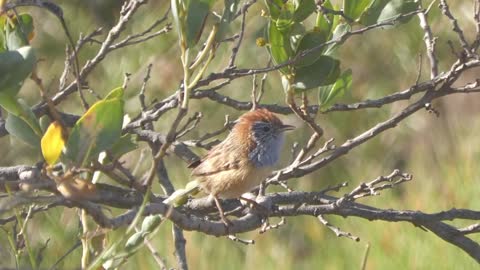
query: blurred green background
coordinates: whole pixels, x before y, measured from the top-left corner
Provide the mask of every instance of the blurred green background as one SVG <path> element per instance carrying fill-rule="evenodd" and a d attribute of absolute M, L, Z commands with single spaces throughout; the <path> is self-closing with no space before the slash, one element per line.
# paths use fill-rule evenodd
<path fill-rule="evenodd" d="M 351 189 L 361 182 L 370 180 L 380 175 L 386 175 L 396 168 L 412 174 L 415 180 L 394 189 L 382 192 L 381 196 L 363 199 L 359 202 L 382 208 L 407 209 L 432 212 L 457 208 L 479 209 L 479 182 L 480 169 L 476 164 L 480 155 L 477 133 L 480 129 L 478 97 L 474 95 L 457 95 L 438 100 L 433 105 L 440 113 L 440 118 L 426 111 L 419 111 L 392 130 L 387 131 L 328 166 L 308 176 L 291 180 L 288 184 L 295 189 L 308 191 L 319 190 L 333 184 L 348 181 Z M 250 246 L 241 245 L 226 238 L 217 238 L 194 232 L 186 232 L 188 261 L 191 269 L 359 269 L 367 246 L 371 245 L 366 269 L 472 269 L 477 266 L 476 262 L 459 249 L 445 242 L 434 235 L 406 223 L 372 222 L 356 218 L 327 217 L 333 224 L 361 238 L 360 243 L 337 237 L 312 217 L 288 218 L 285 226 L 261 235 L 257 231 L 238 236 L 255 240 L 257 244 Z M 421 53 L 423 57 L 421 81 L 429 79 L 429 68 L 418 18 L 414 17 L 410 22 L 399 26 L 374 30 L 348 40 L 341 48 L 339 54 L 343 69 L 353 69 L 353 91 L 339 101 L 345 103 L 377 98 L 405 89 L 414 84 L 417 77 Z M 124 72 L 133 73 L 127 91 L 126 111 L 133 117 L 139 113 L 138 93 L 148 64 L 153 63 L 152 75 L 147 91 L 147 100 L 161 99 L 173 93 L 182 77 L 182 72 L 175 31 L 138 45 L 118 50 L 110 54 L 87 79 L 91 88 L 102 95 L 122 83 Z M 29 223 L 27 233 L 36 253 L 49 238 L 49 243 L 43 254 L 42 268 L 48 268 L 75 243 L 80 231 L 76 210 L 57 208 L 36 215 Z M 32 8 L 24 9 L 34 14 L 36 34 L 32 44 L 40 58 L 39 73 L 52 95 L 58 88 L 58 80 L 63 68 L 66 39 L 57 19 L 44 11 Z M 325 138 L 335 138 L 338 145 L 402 109 L 409 102 L 399 102 L 379 109 L 319 114 L 316 119 L 325 129 Z M 101 26 L 107 29 L 114 24 L 120 9 L 121 1 L 113 0 L 94 1 L 55 1 L 63 8 L 67 23 L 76 38 L 80 33 L 87 34 Z M 263 1 L 259 1 L 248 11 L 244 44 L 240 50 L 237 65 L 245 68 L 265 66 L 268 60 L 268 51 L 255 45 L 256 38 L 262 36 L 267 21 L 259 15 L 264 8 Z M 205 119 L 187 138 L 194 138 L 223 125 L 225 113 L 236 119 L 240 112 L 205 99 L 191 101 L 191 112 L 202 111 Z M 441 72 L 447 70 L 454 60 L 446 41 L 451 40 L 460 48 L 448 20 L 443 17 L 435 3 L 429 17 L 434 35 L 438 37 L 436 43 Z M 0 167 L 21 164 L 34 164 L 39 158 L 29 147 L 14 139 L 6 136 L 0 138 Z M 141 31 L 163 15 L 170 1 L 149 1 L 148 5 L 142 7 L 129 23 L 127 34 Z M 176 267 L 170 223 L 165 223 L 151 241 L 170 267 Z M 470 41 L 475 37 L 472 1 L 449 1 L 453 12 Z M 251 78 L 246 76 L 221 89 L 220 93 L 246 101 L 250 100 Z M 283 93 L 278 73 L 270 73 L 267 79 L 266 92 L 262 102 L 284 104 Z M 189 169 L 174 156 L 166 159 L 167 167 L 176 187 L 181 187 L 188 181 Z M 121 268 L 153 269 L 157 267 L 148 249 L 144 247 Z M 287 122 L 296 123 L 298 129 L 288 134 L 288 147 L 294 142 L 306 143 L 310 129 L 292 116 L 284 117 Z M 0 267 L 15 267 L 14 258 L 8 247 L 5 232 L 0 231 Z M 81 247 L 59 264 L 59 269 L 78 269 L 80 264 Z M 229 58 L 230 47 L 219 50 L 215 61 L 208 71 L 221 71 Z M 27 82 L 20 95 L 32 105 L 41 99 L 32 82 Z M 69 113 L 81 113 L 77 95 L 73 95 L 59 107 Z M 99 44 L 89 44 L 80 54 L 81 63 L 93 56 Z M 171 112 L 157 124 L 157 131 L 165 130 L 175 113 Z M 140 149 L 124 158 L 128 166 L 135 166 Z M 476 69 L 459 80 L 472 82 L 478 75 Z M 148 158 L 141 164 L 138 176 L 149 166 L 150 162 Z M 21 260 L 22 269 L 29 266 L 26 254 Z M 289 150 L 286 146 L 283 165 L 289 161 Z M 311 92 L 311 103 L 316 102 L 316 94 Z M 111 239 L 123 231 L 108 234 Z M 237 19 L 236 30 L 241 25 Z M 336 195 L 345 193 L 346 188 Z M 205 152 L 195 149 L 200 154 Z"/>

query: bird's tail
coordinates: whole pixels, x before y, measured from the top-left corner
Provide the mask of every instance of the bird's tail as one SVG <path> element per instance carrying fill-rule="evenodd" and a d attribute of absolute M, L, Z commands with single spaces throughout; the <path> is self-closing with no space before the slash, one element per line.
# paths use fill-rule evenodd
<path fill-rule="evenodd" d="M 170 196 L 163 201 L 163 203 L 174 206 L 178 206 L 182 205 L 186 203 L 188 198 L 188 195 L 193 195 L 197 194 L 200 190 L 200 187 L 198 181 L 194 180 L 189 182 L 184 189 L 180 189 L 171 194 Z"/>

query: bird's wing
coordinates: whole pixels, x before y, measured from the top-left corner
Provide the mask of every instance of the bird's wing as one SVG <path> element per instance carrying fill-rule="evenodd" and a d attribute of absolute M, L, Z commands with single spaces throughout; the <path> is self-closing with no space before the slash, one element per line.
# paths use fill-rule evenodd
<path fill-rule="evenodd" d="M 216 174 L 225 171 L 237 169 L 239 168 L 239 157 L 235 156 L 232 154 L 225 153 L 225 149 L 219 145 L 218 145 L 213 149 L 204 157 L 200 163 L 192 172 L 192 176 L 208 176 Z"/>

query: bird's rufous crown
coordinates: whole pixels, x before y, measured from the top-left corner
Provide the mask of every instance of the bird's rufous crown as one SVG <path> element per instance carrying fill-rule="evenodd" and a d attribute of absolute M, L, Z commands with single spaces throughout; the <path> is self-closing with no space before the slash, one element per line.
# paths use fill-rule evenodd
<path fill-rule="evenodd" d="M 251 124 L 258 121 L 269 122 L 275 125 L 281 126 L 283 124 L 281 120 L 271 112 L 266 109 L 256 109 L 258 110 L 251 111 L 246 113 L 239 118 L 238 121 L 237 125 L 247 124 Z"/>

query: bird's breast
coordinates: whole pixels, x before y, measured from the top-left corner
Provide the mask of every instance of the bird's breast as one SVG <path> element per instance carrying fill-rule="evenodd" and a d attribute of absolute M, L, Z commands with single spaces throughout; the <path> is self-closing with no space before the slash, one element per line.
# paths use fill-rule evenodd
<path fill-rule="evenodd" d="M 272 138 L 259 142 L 257 142 L 255 146 L 251 151 L 248 156 L 249 160 L 253 163 L 254 166 L 258 168 L 274 166 L 278 161 L 280 157 L 281 147 L 283 143 L 283 136 L 279 134 L 279 136 Z"/>

